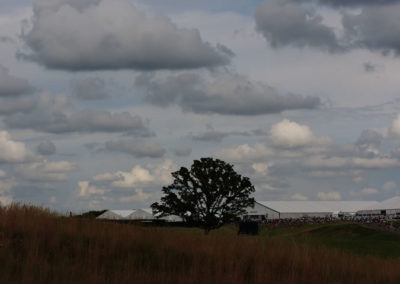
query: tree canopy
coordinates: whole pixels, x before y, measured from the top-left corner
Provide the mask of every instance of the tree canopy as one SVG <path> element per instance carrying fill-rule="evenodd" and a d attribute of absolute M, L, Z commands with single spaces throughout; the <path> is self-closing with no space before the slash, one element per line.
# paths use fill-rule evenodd
<path fill-rule="evenodd" d="M 245 208 L 254 204 L 254 198 L 249 197 L 255 190 L 248 177 L 243 177 L 235 172 L 232 165 L 221 160 L 208 157 L 195 160 L 190 169 L 182 167 L 178 171 L 171 173 L 174 179 L 171 185 L 163 187 L 163 196 L 160 202 L 153 203 L 151 206 L 155 215 L 160 217 L 168 215 L 177 215 L 183 218 L 186 222 L 197 225 L 203 228 L 206 233 L 236 219 L 240 215 L 245 214 Z"/>

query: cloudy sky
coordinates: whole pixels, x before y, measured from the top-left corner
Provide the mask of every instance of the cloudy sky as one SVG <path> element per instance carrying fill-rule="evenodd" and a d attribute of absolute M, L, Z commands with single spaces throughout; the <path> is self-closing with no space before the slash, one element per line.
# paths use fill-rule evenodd
<path fill-rule="evenodd" d="M 166 0 L 2 0 L 0 7 L 0 202 L 5 205 L 13 201 L 42 205 L 63 212 L 80 212 L 93 209 L 122 209 L 145 208 L 160 198 L 162 186 L 171 183 L 170 173 L 200 157 L 217 157 L 233 164 L 239 173 L 249 177 L 256 188 L 255 198 L 261 200 L 383 200 L 400 193 L 400 1 L 360 0 L 218 0 L 210 1 Z"/>

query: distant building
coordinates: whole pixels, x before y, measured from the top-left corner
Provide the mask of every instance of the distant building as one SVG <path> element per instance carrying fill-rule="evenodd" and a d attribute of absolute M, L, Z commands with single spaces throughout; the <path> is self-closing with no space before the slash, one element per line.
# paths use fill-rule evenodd
<path fill-rule="evenodd" d="M 355 215 L 357 211 L 371 207 L 379 203 L 375 201 L 256 201 L 253 207 L 246 208 L 246 214 L 242 217 L 245 218 L 255 220 L 280 219 L 312 217 L 328 217 L 351 216 Z"/>
<path fill-rule="evenodd" d="M 146 221 L 163 220 L 167 222 L 180 222 L 183 220 L 179 216 L 171 215 L 160 218 L 156 218 L 153 214 L 151 209 L 136 209 L 134 210 L 108 210 L 102 214 L 97 217 L 97 219 L 110 220 L 128 220 L 135 221 L 133 220 L 142 221 Z"/>
<path fill-rule="evenodd" d="M 358 211 L 357 214 L 359 216 L 387 216 L 391 217 L 400 218 L 400 196 L 397 196 L 377 203 Z"/>

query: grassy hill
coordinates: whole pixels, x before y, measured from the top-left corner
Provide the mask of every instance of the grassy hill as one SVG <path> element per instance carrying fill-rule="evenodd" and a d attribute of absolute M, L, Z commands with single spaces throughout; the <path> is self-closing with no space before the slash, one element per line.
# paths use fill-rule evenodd
<path fill-rule="evenodd" d="M 260 236 L 237 236 L 235 228 L 227 226 L 206 236 L 200 230 L 187 228 L 151 227 L 105 222 L 84 218 L 66 218 L 45 210 L 30 206 L 14 205 L 7 208 L 0 208 L 0 283 L 97 283 L 219 283 L 281 283 L 285 284 L 298 283 L 310 284 L 333 283 L 400 283 L 400 264 L 398 249 L 395 245 L 398 235 L 392 235 L 351 224 L 336 224 L 309 226 L 293 229 L 283 229 L 263 230 Z"/>

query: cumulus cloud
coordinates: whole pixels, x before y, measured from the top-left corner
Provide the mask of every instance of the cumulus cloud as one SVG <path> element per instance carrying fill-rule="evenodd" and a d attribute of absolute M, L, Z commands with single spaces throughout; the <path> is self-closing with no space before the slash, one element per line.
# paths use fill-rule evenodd
<path fill-rule="evenodd" d="M 16 166 L 15 170 L 23 179 L 28 181 L 45 182 L 52 182 L 67 181 L 67 173 L 73 171 L 77 169 L 76 163 L 67 161 L 55 161 L 41 160 L 43 161 L 23 164 Z"/>
<path fill-rule="evenodd" d="M 56 151 L 56 147 L 52 141 L 43 141 L 45 142 L 41 142 L 37 147 L 37 152 L 42 155 L 51 155 L 55 153 Z"/>
<path fill-rule="evenodd" d="M 332 192 L 318 192 L 317 195 L 318 199 L 325 201 L 332 200 L 341 200 L 341 194 L 339 192 L 335 191 L 330 191 Z"/>
<path fill-rule="evenodd" d="M 305 125 L 301 125 L 295 122 L 290 121 L 285 118 L 284 120 L 272 126 L 270 131 L 269 136 L 274 146 L 288 148 L 292 148 L 304 146 L 309 144 L 313 140 L 313 135 L 309 127 Z"/>
<path fill-rule="evenodd" d="M 386 54 L 392 50 L 396 55 L 400 55 L 400 37 L 398 36 L 400 32 L 400 19 L 398 16 L 400 12 L 400 3 L 392 5 L 380 5 L 363 7 L 360 13 L 357 14 L 343 13 L 342 23 L 348 39 L 350 40 L 350 44 L 355 47 L 366 48 L 375 51 L 379 51 Z"/>
<path fill-rule="evenodd" d="M 334 52 L 343 51 L 344 49 L 339 44 L 333 29 L 323 24 L 323 17 L 316 12 L 316 10 L 310 7 L 306 7 L 300 3 L 293 2 L 286 0 L 268 0 L 257 7 L 255 14 L 256 30 L 262 34 L 273 47 L 277 48 L 286 46 L 303 47 L 311 47 Z"/>
<path fill-rule="evenodd" d="M 16 182 L 14 180 L 6 178 L 7 177 L 3 176 L 1 177 L 0 178 L 0 206 L 3 206 L 11 204 L 13 200 L 12 191 L 12 189 L 16 186 Z"/>
<path fill-rule="evenodd" d="M 54 97 L 47 95 L 42 95 L 35 103 L 35 107 L 29 111 L 14 113 L 4 118 L 4 123 L 11 128 L 31 129 L 51 133 L 86 132 L 129 132 L 140 135 L 148 135 L 149 131 L 146 124 L 140 116 L 134 116 L 127 112 L 116 113 L 112 113 L 108 111 L 91 109 L 79 110 L 72 105 L 65 96 L 61 95 Z"/>
<path fill-rule="evenodd" d="M 97 100 L 106 98 L 109 96 L 106 88 L 106 84 L 104 80 L 98 77 L 91 77 L 87 78 L 83 78 L 71 80 L 71 85 L 74 96 L 79 99 L 86 100 Z"/>
<path fill-rule="evenodd" d="M 289 198 L 296 201 L 304 201 L 308 200 L 308 197 L 305 196 L 301 194 L 297 193 L 294 194 Z"/>
<path fill-rule="evenodd" d="M 139 69 L 143 70 L 211 67 L 229 63 L 232 52 L 225 47 L 219 45 L 215 47 L 203 41 L 198 30 L 179 28 L 166 17 L 160 15 L 152 17 L 148 16 L 141 12 L 128 0 L 115 0 L 81 1 L 85 4 L 77 4 L 77 0 L 59 0 L 55 1 L 39 0 L 34 5 L 31 29 L 22 34 L 22 38 L 32 50 L 32 54 L 19 54 L 21 57 L 36 61 L 50 68 L 72 70 L 121 69 Z"/>
<path fill-rule="evenodd" d="M 107 141 L 105 144 L 105 148 L 110 151 L 120 152 L 129 154 L 138 158 L 146 157 L 155 158 L 163 157 L 165 153 L 165 149 L 161 147 L 159 143 L 151 139 L 137 138 L 132 139 L 125 139 L 113 141 Z"/>
<path fill-rule="evenodd" d="M 396 118 L 392 121 L 391 125 L 388 130 L 388 134 L 391 136 L 398 137 L 400 137 L 400 114 L 397 114 Z"/>
<path fill-rule="evenodd" d="M 255 173 L 259 175 L 266 176 L 268 174 L 269 170 L 270 164 L 264 163 L 253 163 L 251 166 Z"/>
<path fill-rule="evenodd" d="M 263 144 L 258 143 L 252 146 L 245 144 L 224 148 L 220 150 L 216 153 L 216 156 L 221 158 L 221 159 L 239 163 L 246 162 L 264 161 L 264 160 L 273 157 L 273 151 L 269 149 Z"/>
<path fill-rule="evenodd" d="M 162 163 L 156 164 L 149 164 L 145 166 L 137 165 L 127 172 L 121 171 L 99 174 L 93 177 L 92 183 L 102 183 L 107 189 L 105 194 L 112 194 L 113 189 L 118 188 L 138 190 L 134 196 L 138 197 L 139 196 L 144 197 L 148 196 L 141 190 L 148 189 L 146 190 L 154 189 L 154 187 L 160 188 L 171 183 L 172 179 L 171 173 L 177 170 L 179 168 L 170 160 L 166 160 Z M 84 183 L 84 188 L 90 188 L 91 184 Z M 132 199 L 133 197 L 129 195 L 130 200 L 139 200 L 137 199 Z M 91 192 L 85 191 L 89 194 Z M 96 189 L 96 185 L 93 185 Z"/>
<path fill-rule="evenodd" d="M 3 66 L 0 63 L 0 97 L 11 97 L 26 94 L 33 92 L 35 88 L 31 86 L 29 82 L 27 80 L 14 76 L 10 74 L 9 73 L 8 69 Z"/>
<path fill-rule="evenodd" d="M 183 110 L 198 113 L 215 113 L 225 115 L 256 115 L 280 112 L 284 110 L 295 109 L 310 109 L 317 108 L 320 104 L 320 99 L 317 97 L 304 97 L 299 95 L 289 94 L 281 94 L 273 88 L 262 83 L 249 80 L 244 76 L 228 73 L 223 73 L 214 74 L 210 78 L 206 78 L 194 73 L 185 73 L 177 75 L 172 75 L 165 78 L 161 78 L 147 74 L 136 77 L 136 86 L 144 89 L 146 93 L 145 100 L 147 102 L 162 107 L 173 104 L 181 106 Z"/>
<path fill-rule="evenodd" d="M 10 134 L 6 131 L 0 131 L 0 163 L 20 163 L 25 162 L 33 156 L 30 152 L 26 147 L 24 143 L 15 141 L 11 138 Z"/>
<path fill-rule="evenodd" d="M 90 185 L 89 186 L 89 181 L 79 181 L 78 184 L 79 191 L 79 195 L 80 197 L 84 197 L 90 195 L 102 195 L 105 193 L 105 189 L 97 188 L 96 186 Z"/>

